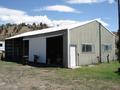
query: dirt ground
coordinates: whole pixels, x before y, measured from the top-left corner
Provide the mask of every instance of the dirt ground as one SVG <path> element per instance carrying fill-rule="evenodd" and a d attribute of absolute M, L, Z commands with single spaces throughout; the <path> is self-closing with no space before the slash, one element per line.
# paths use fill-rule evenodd
<path fill-rule="evenodd" d="M 59 69 L 61 71 L 61 68 L 56 68 L 34 67 L 26 65 L 24 67 L 23 65 L 9 62 L 0 61 L 0 90 L 120 90 L 120 84 L 118 83 L 114 83 L 111 81 L 107 82 L 107 81 L 93 79 L 85 78 L 81 78 L 77 76 L 77 77 L 72 78 L 71 79 L 72 75 L 68 75 L 68 77 L 67 77 L 62 74 L 58 73 Z M 64 70 L 64 69 L 62 70 L 63 72 Z M 67 70 L 66 68 L 65 70 Z M 67 74 L 69 74 L 68 72 Z"/>

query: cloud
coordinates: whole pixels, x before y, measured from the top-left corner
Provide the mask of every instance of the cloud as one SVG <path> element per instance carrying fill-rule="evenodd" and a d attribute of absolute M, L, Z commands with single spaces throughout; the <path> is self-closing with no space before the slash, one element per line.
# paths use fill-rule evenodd
<path fill-rule="evenodd" d="M 96 3 L 98 1 L 94 0 L 68 0 L 67 3 L 73 4 L 77 4 L 88 3 Z"/>
<path fill-rule="evenodd" d="M 26 12 L 19 10 L 12 9 L 6 8 L 0 6 L 0 15 L 22 15 L 26 14 Z"/>
<path fill-rule="evenodd" d="M 103 26 L 108 27 L 109 27 L 109 24 L 104 21 L 104 20 L 100 18 L 96 18 L 96 19 L 84 21 L 80 21 L 70 20 L 53 20 L 52 22 L 53 26 L 68 26 L 66 25 L 70 26 L 68 25 L 80 24 L 78 25 L 83 24 L 87 22 L 96 20 L 102 24 Z"/>
<path fill-rule="evenodd" d="M 57 25 L 62 26 L 69 25 L 79 23 L 79 21 L 71 20 L 53 20 L 52 23 L 53 21 L 53 26 L 59 26 Z"/>
<path fill-rule="evenodd" d="M 7 8 L 3 7 L 0 7 L 0 23 L 2 24 L 9 23 L 13 23 L 17 24 L 22 23 L 31 24 L 35 22 L 35 23 L 39 24 L 40 22 L 45 23 L 50 26 L 62 25 L 65 24 L 76 23 L 76 21 L 72 20 L 53 20 L 49 19 L 46 15 L 42 16 L 33 16 L 29 15 L 24 11 L 12 9 Z"/>
<path fill-rule="evenodd" d="M 81 13 L 79 11 L 71 7 L 64 5 L 55 5 L 51 6 L 47 6 L 39 9 L 34 9 L 34 11 L 55 11 L 60 12 L 73 13 Z"/>
<path fill-rule="evenodd" d="M 70 20 L 65 19 L 67 20 L 53 20 L 49 19 L 46 15 L 42 16 L 31 16 L 27 14 L 27 12 L 19 10 L 11 9 L 3 7 L 0 7 L 0 23 L 4 24 L 7 23 L 12 23 L 17 24 L 22 23 L 31 24 L 35 23 L 39 24 L 41 22 L 46 24 L 50 26 L 67 25 L 79 23 L 84 23 L 80 21 Z M 103 24 L 105 26 L 110 26 L 108 24 L 104 22 L 101 18 L 97 18 L 96 20 L 97 20 Z"/>
<path fill-rule="evenodd" d="M 114 0 L 108 0 L 109 3 L 114 3 L 116 1 Z"/>
<path fill-rule="evenodd" d="M 114 0 L 67 0 L 66 2 L 70 4 L 86 4 L 99 3 L 107 1 L 107 2 L 111 4 L 112 3 L 114 3 Z"/>
<path fill-rule="evenodd" d="M 110 25 L 104 21 L 100 18 L 99 18 L 95 19 L 95 20 L 99 21 L 102 25 L 108 27 Z"/>
<path fill-rule="evenodd" d="M 45 23 L 49 25 L 51 24 L 51 20 L 46 16 L 32 16 L 28 15 L 25 11 L 18 10 L 6 8 L 4 7 L 0 7 L 0 22 L 5 23 L 14 23 L 18 24 L 24 22 L 28 24 L 28 23 L 31 24 L 35 22 L 36 23 L 40 23 L 41 22 Z"/>

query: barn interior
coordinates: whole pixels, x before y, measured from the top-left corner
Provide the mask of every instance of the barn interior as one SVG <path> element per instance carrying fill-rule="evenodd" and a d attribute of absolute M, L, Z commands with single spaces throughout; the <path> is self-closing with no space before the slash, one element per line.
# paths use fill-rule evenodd
<path fill-rule="evenodd" d="M 6 60 L 8 61 L 11 60 L 9 61 L 14 61 L 20 63 L 22 62 L 23 50 L 23 42 L 22 38 L 18 38 L 14 39 L 10 39 L 5 41 L 5 49 L 6 53 L 5 51 Z"/>
<path fill-rule="evenodd" d="M 50 37 L 46 39 L 46 55 L 47 53 L 46 57 L 47 63 L 46 61 L 47 64 L 56 65 L 62 66 L 63 64 L 63 36 L 62 35 L 60 36 Z"/>

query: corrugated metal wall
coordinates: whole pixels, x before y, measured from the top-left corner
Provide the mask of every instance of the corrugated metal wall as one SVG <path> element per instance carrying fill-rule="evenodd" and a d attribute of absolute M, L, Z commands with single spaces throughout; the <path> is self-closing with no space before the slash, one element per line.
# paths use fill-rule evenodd
<path fill-rule="evenodd" d="M 98 58 L 96 58 L 100 55 L 99 52 L 99 42 L 100 44 L 99 39 L 99 23 L 96 21 L 89 23 L 85 25 L 75 28 L 71 30 L 70 31 L 70 44 L 72 45 L 76 45 L 77 47 L 77 56 L 76 54 L 77 59 L 76 62 L 77 66 L 82 65 L 86 65 L 91 64 L 98 63 Z M 102 27 L 101 28 L 101 35 L 102 35 L 101 37 L 102 43 L 109 43 L 113 45 L 112 53 L 110 55 L 110 59 L 113 59 L 114 53 L 114 44 L 115 46 L 113 35 Z M 93 45 L 93 52 L 82 52 L 82 44 L 89 44 Z M 103 57 L 103 53 L 102 56 L 102 58 L 104 61 Z"/>
<path fill-rule="evenodd" d="M 115 36 L 105 28 L 106 27 L 101 26 L 101 46 L 102 44 L 101 51 L 101 58 L 102 62 L 107 62 L 107 57 L 109 53 L 109 58 L 110 60 L 114 60 L 115 58 Z M 107 51 L 104 50 L 104 45 L 111 45 L 112 49 Z"/>

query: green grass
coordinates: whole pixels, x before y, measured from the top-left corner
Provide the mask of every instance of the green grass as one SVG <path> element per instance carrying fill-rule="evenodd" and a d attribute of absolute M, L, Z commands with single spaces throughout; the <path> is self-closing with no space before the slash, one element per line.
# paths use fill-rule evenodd
<path fill-rule="evenodd" d="M 117 73 L 115 73 L 120 65 L 118 62 L 103 63 L 104 64 L 95 65 L 94 67 L 90 67 L 84 66 L 82 68 L 74 69 L 61 68 L 47 67 L 40 67 L 24 66 L 23 65 L 11 62 L 0 61 L 0 90 L 39 90 L 120 90 L 120 75 Z"/>
<path fill-rule="evenodd" d="M 117 62 L 110 62 L 112 63 L 107 64 L 109 63 L 105 63 L 97 65 L 96 65 L 93 67 L 85 67 L 85 66 L 81 68 L 70 70 L 72 69 L 60 69 L 60 67 L 57 71 L 58 74 L 60 74 L 66 78 L 70 78 L 70 77 L 74 79 L 75 78 L 79 79 L 80 78 L 85 78 L 92 79 L 90 78 L 95 79 L 106 80 L 110 80 L 111 82 L 111 80 L 116 82 L 116 81 L 120 82 L 120 75 L 117 73 L 116 72 L 118 68 L 119 66 L 120 68 L 120 64 Z"/>

